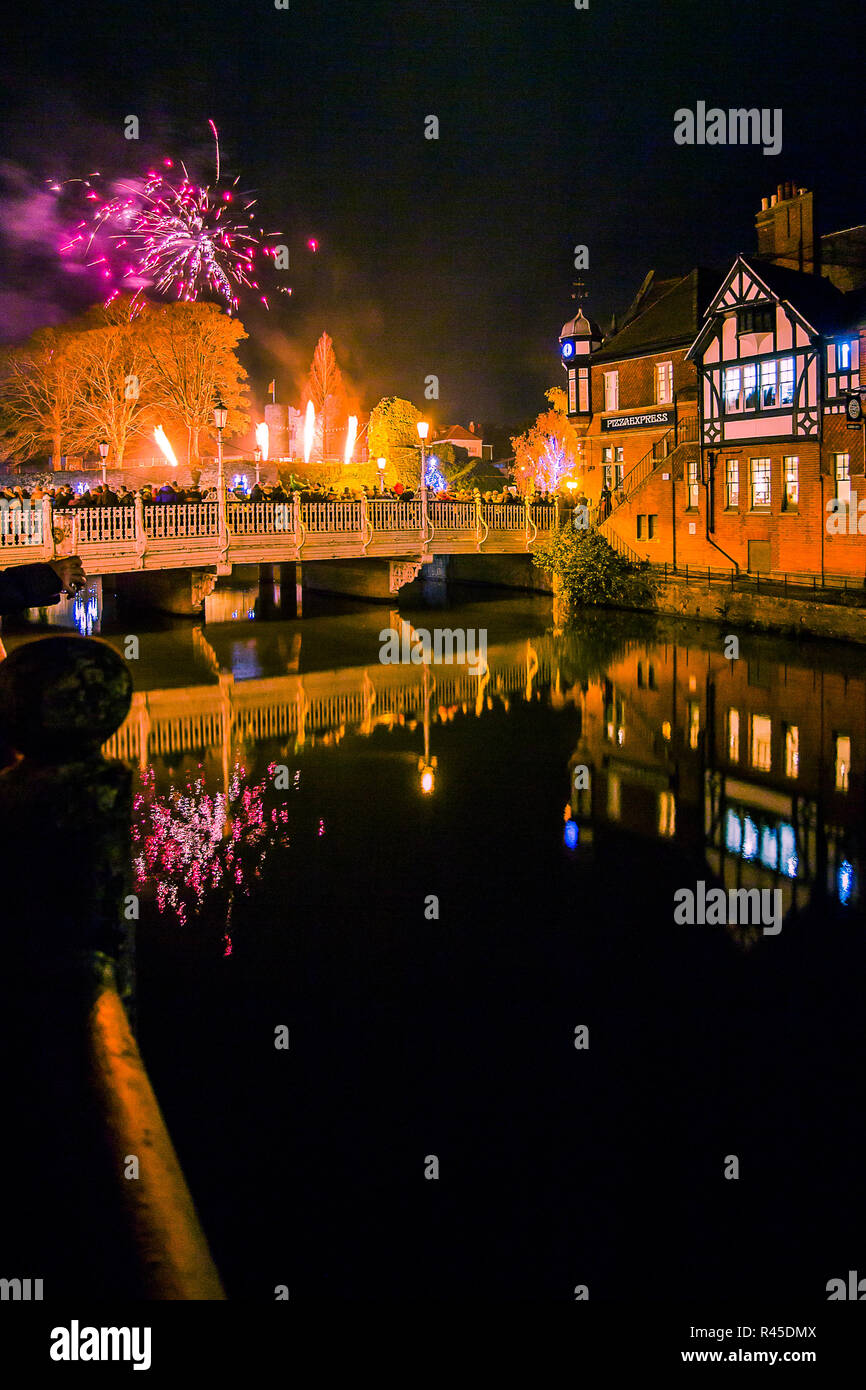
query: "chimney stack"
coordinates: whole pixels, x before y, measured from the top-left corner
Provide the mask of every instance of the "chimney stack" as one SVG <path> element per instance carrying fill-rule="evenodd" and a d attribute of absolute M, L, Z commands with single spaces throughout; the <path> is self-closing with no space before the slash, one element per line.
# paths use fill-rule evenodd
<path fill-rule="evenodd" d="M 757 255 L 780 266 L 810 273 L 817 273 L 812 193 L 790 179 L 778 184 L 776 193 L 761 200 L 761 209 L 756 215 Z"/>

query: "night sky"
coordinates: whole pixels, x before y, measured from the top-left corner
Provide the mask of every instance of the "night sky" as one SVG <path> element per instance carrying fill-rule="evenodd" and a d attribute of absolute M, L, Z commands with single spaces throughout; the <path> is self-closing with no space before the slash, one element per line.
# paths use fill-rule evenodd
<path fill-rule="evenodd" d="M 824 232 L 866 221 L 861 169 L 864 142 L 862 6 L 850 0 L 829 7 L 762 0 L 719 7 L 686 0 L 595 0 L 582 12 L 569 0 L 439 3 L 435 0 L 291 1 L 287 12 L 264 0 L 181 3 L 177 0 L 85 0 L 73 7 L 32 0 L 7 25 L 0 63 L 7 100 L 0 170 L 8 193 L 2 219 L 2 335 L 9 340 L 99 298 L 99 283 L 64 270 L 53 250 L 57 235 L 38 223 L 46 177 L 139 171 L 158 153 L 184 159 L 207 180 L 212 154 L 208 118 L 220 129 L 223 163 L 257 192 L 264 222 L 291 247 L 293 298 L 279 297 L 269 316 L 253 301 L 240 315 L 255 341 L 245 346 L 256 401 L 276 372 L 282 399 L 292 402 L 320 331 L 332 334 L 340 362 L 368 410 L 383 393 L 405 395 L 424 405 L 424 377 L 438 375 L 442 399 L 430 409 L 436 425 L 476 419 L 517 425 L 543 408 L 543 389 L 564 379 L 556 356 L 558 329 L 572 310 L 573 246 L 589 246 L 586 310 L 602 320 L 628 304 L 649 267 L 668 273 L 700 263 L 725 269 L 738 250 L 754 250 L 753 220 L 761 198 L 787 178 L 815 189 L 819 225 Z M 677 147 L 673 111 L 701 100 L 714 107 L 782 107 L 784 143 L 777 158 L 750 147 Z M 123 140 L 123 118 L 132 112 L 140 119 L 140 143 Z M 423 138 L 428 114 L 439 117 L 440 139 Z M 304 248 L 311 235 L 321 242 L 317 256 Z"/>

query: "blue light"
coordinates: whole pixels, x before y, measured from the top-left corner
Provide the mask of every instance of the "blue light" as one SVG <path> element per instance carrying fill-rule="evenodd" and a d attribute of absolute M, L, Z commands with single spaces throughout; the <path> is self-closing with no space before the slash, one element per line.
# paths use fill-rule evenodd
<path fill-rule="evenodd" d="M 439 466 L 440 461 L 436 455 L 429 455 L 426 462 L 425 481 L 427 487 L 431 488 L 435 491 L 447 491 L 448 485 L 447 481 Z"/>
<path fill-rule="evenodd" d="M 839 865 L 836 876 L 837 882 L 837 891 L 840 903 L 846 906 L 850 904 L 854 890 L 855 874 L 853 865 L 845 859 Z"/>
<path fill-rule="evenodd" d="M 731 808 L 727 812 L 725 841 L 727 849 L 735 853 L 739 853 L 742 846 L 742 827 L 739 818 Z"/>
<path fill-rule="evenodd" d="M 562 348 L 562 356 L 565 358 L 570 358 L 574 352 L 574 344 L 570 342 L 565 342 Z"/>
<path fill-rule="evenodd" d="M 744 828 L 742 852 L 742 856 L 747 860 L 751 860 L 755 858 L 758 850 L 758 832 L 757 827 L 754 822 L 749 816 L 744 816 Z"/>
<path fill-rule="evenodd" d="M 796 836 L 793 827 L 788 824 L 782 824 L 780 828 L 780 835 L 782 870 L 785 875 L 791 878 L 797 878 L 799 862 L 796 846 Z"/>
<path fill-rule="evenodd" d="M 767 868 L 774 870 L 778 867 L 778 842 L 776 834 L 772 828 L 766 826 L 762 829 L 761 840 L 761 860 Z"/>
<path fill-rule="evenodd" d="M 564 842 L 566 847 L 571 850 L 576 849 L 579 839 L 579 827 L 576 822 L 572 820 L 568 820 L 565 824 L 564 833 Z"/>

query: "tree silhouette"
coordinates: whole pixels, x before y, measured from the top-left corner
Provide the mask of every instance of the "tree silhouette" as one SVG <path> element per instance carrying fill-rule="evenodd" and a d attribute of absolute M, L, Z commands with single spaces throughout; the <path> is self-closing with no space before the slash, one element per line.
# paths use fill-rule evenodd
<path fill-rule="evenodd" d="M 347 411 L 345 389 L 341 372 L 336 360 L 332 341 L 327 333 L 323 332 L 316 346 L 309 373 L 304 405 L 307 399 L 312 400 L 317 416 L 317 432 L 321 428 L 321 457 L 323 461 L 329 450 L 329 437 Z"/>

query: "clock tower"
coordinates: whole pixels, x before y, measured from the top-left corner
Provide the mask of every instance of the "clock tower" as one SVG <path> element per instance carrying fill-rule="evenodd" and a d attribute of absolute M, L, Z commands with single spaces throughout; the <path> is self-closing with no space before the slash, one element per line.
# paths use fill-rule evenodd
<path fill-rule="evenodd" d="M 561 361 L 567 375 L 567 414 L 569 418 L 582 419 L 588 423 L 591 413 L 590 371 L 589 362 L 590 354 L 602 345 L 602 335 L 598 326 L 584 315 L 583 311 L 579 309 L 575 317 L 564 324 L 559 339 Z"/>

